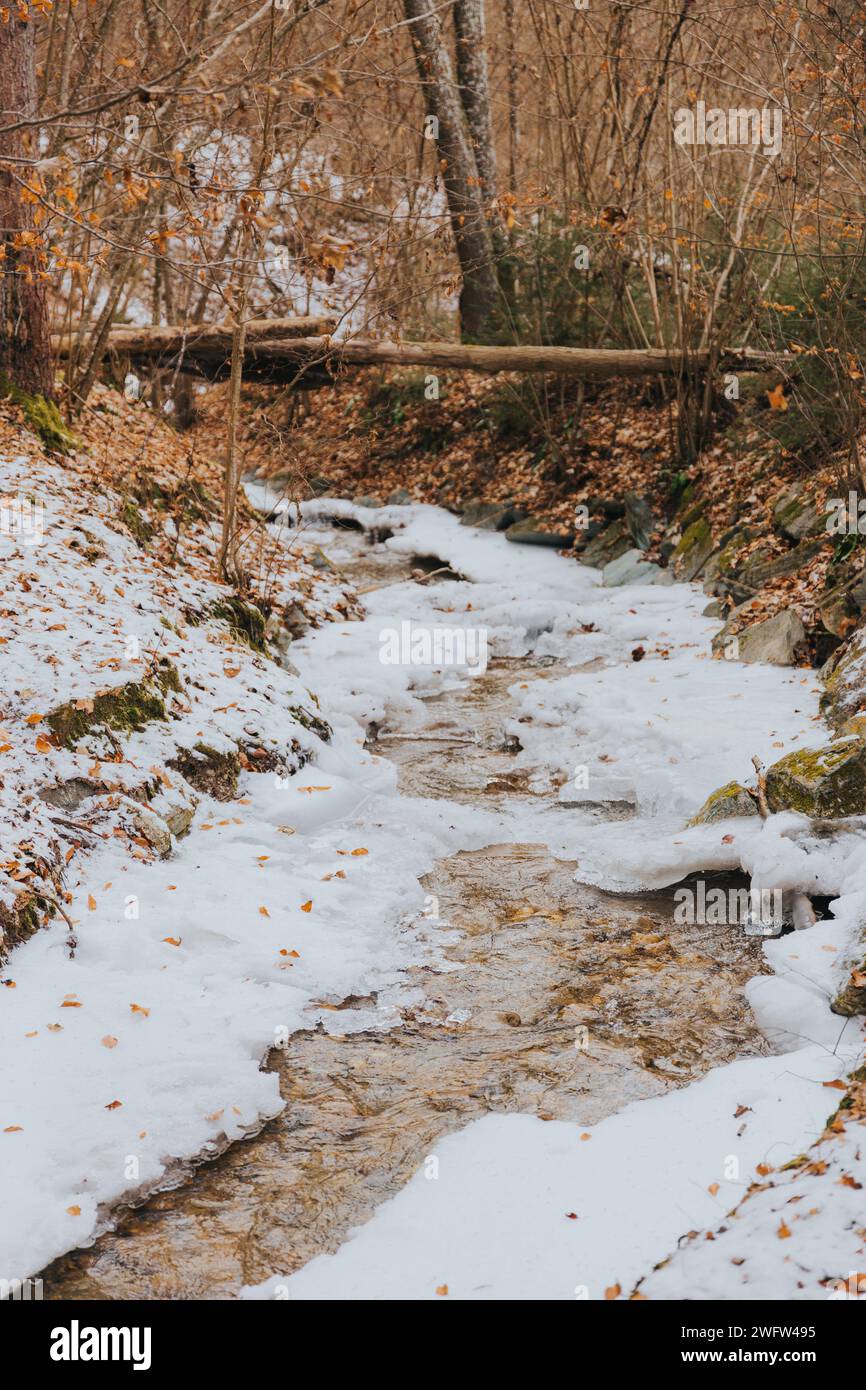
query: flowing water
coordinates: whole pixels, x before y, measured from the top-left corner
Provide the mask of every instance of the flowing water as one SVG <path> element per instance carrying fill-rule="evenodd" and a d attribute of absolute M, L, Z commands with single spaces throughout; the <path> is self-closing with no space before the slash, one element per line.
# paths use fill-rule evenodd
<path fill-rule="evenodd" d="M 115 1228 L 44 1270 L 45 1296 L 53 1299 L 232 1298 L 242 1286 L 296 1270 L 316 1254 L 333 1250 L 409 1179 L 441 1137 L 489 1111 L 515 1111 L 591 1125 L 630 1101 L 659 1094 L 734 1058 L 765 1050 L 742 992 L 745 981 L 763 968 L 760 942 L 731 927 L 674 924 L 672 892 L 615 897 L 574 883 L 574 864 L 555 860 L 544 845 L 504 843 L 441 860 L 425 882 L 432 914 L 428 931 L 446 944 L 447 970 L 427 965 L 407 973 L 423 1000 L 403 1010 L 401 1027 L 340 1032 L 340 1021 L 377 1002 L 353 997 L 329 1007 L 330 1027 L 297 1032 L 266 1064 L 278 1073 L 286 1109 L 254 1136 L 176 1180 L 179 1185 L 115 1216 Z M 508 687 L 560 674 L 555 665 L 528 658 L 492 663 L 485 674 L 426 701 L 427 721 L 420 730 L 379 729 L 370 745 L 397 764 L 404 792 L 494 808 L 544 795 L 517 769 L 501 728 L 513 709 Z M 343 567 L 362 590 L 409 578 L 411 565 L 350 532 L 340 541 L 352 557 Z M 595 809 L 607 819 L 630 813 L 627 807 L 612 805 Z"/>

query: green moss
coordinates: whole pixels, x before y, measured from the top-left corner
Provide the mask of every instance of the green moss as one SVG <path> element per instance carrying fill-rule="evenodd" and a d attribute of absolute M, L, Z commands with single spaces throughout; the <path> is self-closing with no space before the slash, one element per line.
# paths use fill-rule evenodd
<path fill-rule="evenodd" d="M 767 798 L 772 811 L 788 809 L 812 816 L 841 817 L 863 813 L 866 809 L 866 740 L 849 738 L 818 750 L 802 749 L 792 752 L 771 767 L 767 773 Z"/>
<path fill-rule="evenodd" d="M 8 398 L 21 409 L 28 426 L 33 430 L 48 448 L 65 454 L 81 447 L 81 442 L 66 428 L 55 402 L 47 401 L 42 395 L 33 395 L 24 391 L 0 372 L 0 397 Z"/>
<path fill-rule="evenodd" d="M 237 640 L 241 641 L 254 650 L 263 654 L 267 653 L 265 638 L 265 617 L 258 607 L 233 595 L 218 599 L 206 608 L 205 617 L 226 623 Z"/>
<path fill-rule="evenodd" d="M 122 504 L 119 515 L 120 519 L 141 548 L 146 548 L 155 534 L 154 526 L 147 522 L 137 506 L 130 498 L 125 498 Z"/>
<path fill-rule="evenodd" d="M 101 727 L 124 732 L 138 731 L 154 720 L 165 720 L 167 716 L 164 697 L 169 690 L 180 691 L 182 687 L 176 668 L 169 661 L 163 661 L 147 681 L 129 682 L 123 686 L 93 697 L 91 709 L 77 708 L 74 700 L 61 705 L 46 716 L 46 721 L 61 744 L 71 749 L 93 729 Z"/>
<path fill-rule="evenodd" d="M 735 780 L 732 781 L 712 792 L 696 815 L 687 823 L 691 826 L 701 824 L 710 824 L 723 819 L 738 816 L 748 816 L 758 814 L 755 804 L 745 787 Z"/>

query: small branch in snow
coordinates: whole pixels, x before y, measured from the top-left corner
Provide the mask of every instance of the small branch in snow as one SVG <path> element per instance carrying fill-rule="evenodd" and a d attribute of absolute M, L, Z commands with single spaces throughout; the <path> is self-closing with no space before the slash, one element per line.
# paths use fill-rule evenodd
<path fill-rule="evenodd" d="M 757 777 L 757 785 L 755 790 L 746 789 L 756 804 L 761 817 L 764 821 L 769 818 L 770 813 L 766 795 L 766 775 L 761 761 L 757 755 L 753 755 L 752 761 Z"/>

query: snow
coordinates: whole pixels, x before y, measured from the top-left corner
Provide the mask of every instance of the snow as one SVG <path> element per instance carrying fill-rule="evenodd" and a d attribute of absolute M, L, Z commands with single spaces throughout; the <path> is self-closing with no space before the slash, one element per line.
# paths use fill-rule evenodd
<path fill-rule="evenodd" d="M 425 900 L 418 880 L 440 856 L 509 839 L 540 841 L 577 862 L 580 880 L 628 891 L 674 883 L 687 873 L 742 866 L 758 883 L 840 894 L 836 919 L 766 945 L 774 973 L 749 986 L 755 1013 L 784 1053 L 722 1068 L 691 1087 L 633 1105 L 590 1130 L 521 1116 L 489 1116 L 439 1145 L 437 1180 L 420 1174 L 339 1251 L 247 1296 L 340 1297 L 470 1297 L 598 1297 L 617 1283 L 626 1292 L 690 1230 L 713 1224 L 743 1195 L 758 1163 L 778 1163 L 820 1138 L 829 1107 L 825 1088 L 856 1061 L 862 1042 L 859 1020 L 846 1025 L 827 1008 L 865 917 L 860 834 L 820 843 L 796 816 L 686 828 L 685 822 L 717 784 L 749 775 L 751 761 L 824 740 L 810 673 L 709 660 L 709 642 L 718 625 L 700 616 L 704 598 L 694 586 L 601 588 L 598 575 L 546 550 L 512 545 L 430 506 L 366 508 L 328 498 L 302 505 L 302 527 L 289 533 L 299 588 L 283 575 L 280 601 L 303 600 L 320 625 L 290 647 L 295 675 L 243 647 L 223 625 L 200 619 L 219 590 L 205 575 L 209 538 L 169 577 L 111 524 L 120 500 L 108 495 L 98 517 L 72 475 L 22 458 L 4 464 L 3 489 L 35 488 L 46 503 L 44 542 L 30 547 L 4 536 L 8 557 L 24 575 L 19 605 L 6 615 L 4 720 L 15 757 L 0 807 L 19 868 L 31 840 L 46 847 L 59 834 L 54 809 L 34 795 L 39 786 L 100 773 L 111 785 L 86 803 L 103 838 L 71 858 L 64 881 L 78 944 L 71 959 L 62 920 L 36 934 L 9 958 L 0 1003 L 0 1171 L 8 1206 L 0 1234 L 0 1274 L 21 1279 L 102 1229 L 115 1203 L 166 1181 L 179 1165 L 248 1133 L 281 1108 L 275 1075 L 259 1069 L 266 1052 L 297 1027 L 333 1026 L 333 1013 L 316 1005 L 378 990 L 377 1009 L 340 1015 L 340 1028 L 398 1025 L 400 1004 L 414 997 L 404 972 L 439 949 L 414 922 Z M 492 654 L 555 656 L 572 668 L 563 677 L 513 692 L 517 761 L 551 797 L 495 812 L 398 794 L 393 766 L 364 750 L 364 728 L 373 721 L 411 730 L 423 696 L 472 677 L 464 668 L 382 664 L 382 633 L 402 623 L 485 631 Z M 129 736 L 116 762 L 110 750 L 33 749 L 39 727 L 26 718 L 140 677 L 155 651 L 176 664 L 183 691 L 168 698 L 170 717 Z M 199 794 L 190 833 L 162 860 L 136 835 L 127 794 L 155 775 L 165 796 L 193 794 L 168 763 L 201 740 L 220 749 L 261 747 L 275 771 L 243 774 L 233 801 Z M 338 576 L 317 573 L 308 556 L 326 539 L 332 564 L 341 564 L 335 515 L 377 528 L 394 556 L 437 556 L 466 578 L 424 586 L 407 581 L 364 595 L 366 615 L 355 620 Z M 597 825 L 579 801 L 632 800 L 633 820 Z M 316 694 L 334 735 L 327 743 L 289 711 L 316 711 Z M 87 560 L 69 547 L 77 526 L 90 532 L 105 556 Z M 19 888 L 18 868 L 1 882 L 7 904 Z M 23 804 L 32 816 L 25 833 L 14 815 Z M 589 786 L 574 790 L 578 766 Z"/>

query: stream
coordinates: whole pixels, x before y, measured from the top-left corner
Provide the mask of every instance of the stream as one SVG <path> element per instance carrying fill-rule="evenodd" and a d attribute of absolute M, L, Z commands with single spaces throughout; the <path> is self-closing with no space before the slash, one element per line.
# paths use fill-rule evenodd
<path fill-rule="evenodd" d="M 619 896 L 574 883 L 574 864 L 557 860 L 539 843 L 503 843 L 442 859 L 424 882 L 431 931 L 446 943 L 447 970 L 424 964 L 407 973 L 423 1000 L 403 1010 L 401 1026 L 340 1033 L 340 1013 L 375 1004 L 375 996 L 328 1004 L 329 1028 L 313 1023 L 271 1054 L 265 1066 L 278 1074 L 286 1109 L 252 1137 L 175 1178 L 175 1186 L 115 1215 L 113 1229 L 42 1271 L 49 1299 L 227 1299 L 277 1273 L 288 1275 L 322 1252 L 333 1251 L 416 1171 L 441 1138 L 489 1111 L 513 1111 L 591 1126 L 633 1100 L 659 1095 L 735 1058 L 768 1052 L 742 991 L 746 980 L 765 969 L 760 940 L 745 937 L 738 926 L 679 925 L 673 922 L 674 891 Z M 493 659 L 484 674 L 426 700 L 423 727 L 373 729 L 368 746 L 397 765 L 400 789 L 410 796 L 440 798 L 491 809 L 540 796 L 503 738 L 503 724 L 514 713 L 510 686 L 554 678 L 564 670 L 553 658 Z M 350 531 L 340 532 L 340 570 L 363 590 L 404 581 L 414 573 L 411 562 Z M 614 802 L 583 812 L 604 820 L 633 814 L 630 806 Z M 416 565 L 419 582 L 437 581 Z M 743 881 L 718 875 L 721 886 Z"/>

